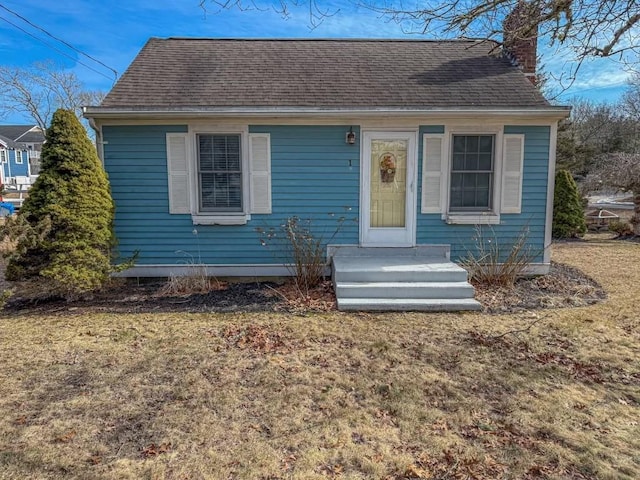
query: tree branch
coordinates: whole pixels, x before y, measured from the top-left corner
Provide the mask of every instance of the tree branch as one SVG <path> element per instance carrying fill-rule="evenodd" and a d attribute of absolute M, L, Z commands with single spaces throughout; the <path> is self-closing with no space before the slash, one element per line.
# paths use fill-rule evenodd
<path fill-rule="evenodd" d="M 101 100 L 102 94 L 98 92 L 85 92 L 80 81 L 74 73 L 65 71 L 59 68 L 53 62 L 35 63 L 29 68 L 0 67 L 0 111 L 7 112 L 21 113 L 30 116 L 36 124 L 43 129 L 47 127 L 55 110 L 61 108 L 73 110 L 80 119 L 82 106 L 87 104 L 90 99 Z"/>

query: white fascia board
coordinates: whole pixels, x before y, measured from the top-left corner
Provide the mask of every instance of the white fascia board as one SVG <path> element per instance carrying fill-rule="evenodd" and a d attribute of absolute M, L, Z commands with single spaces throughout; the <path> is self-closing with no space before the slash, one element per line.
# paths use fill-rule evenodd
<path fill-rule="evenodd" d="M 302 117 L 335 116 L 372 117 L 384 115 L 392 115 L 398 117 L 467 117 L 474 116 L 481 117 L 492 116 L 515 117 L 521 116 L 552 119 L 562 119 L 568 117 L 570 113 L 570 107 L 561 107 L 529 108 L 446 108 L 420 109 L 379 108 L 365 109 L 334 109 L 312 108 L 247 108 L 243 107 L 229 108 L 192 108 L 150 109 L 135 109 L 100 107 L 84 107 L 83 112 L 84 118 L 152 118 L 177 117 L 192 118 L 218 116 L 223 117 L 286 117 L 295 116 Z"/>
<path fill-rule="evenodd" d="M 194 269 L 204 268 L 207 276 L 216 277 L 241 277 L 259 279 L 259 278 L 292 276 L 295 268 L 291 265 L 279 264 L 227 264 L 223 265 L 205 264 L 152 264 L 150 265 L 136 265 L 128 269 L 113 274 L 114 277 L 135 278 L 183 276 L 194 275 Z M 329 265 L 326 265 L 323 270 L 323 275 L 328 276 L 332 273 Z"/>

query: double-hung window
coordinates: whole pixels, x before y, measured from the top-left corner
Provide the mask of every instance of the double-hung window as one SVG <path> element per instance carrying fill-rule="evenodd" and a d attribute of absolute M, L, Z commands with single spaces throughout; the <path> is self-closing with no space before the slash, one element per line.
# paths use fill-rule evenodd
<path fill-rule="evenodd" d="M 269 133 L 249 133 L 247 128 L 237 127 L 217 132 L 205 126 L 206 130 L 198 132 L 170 132 L 166 134 L 169 213 L 179 215 L 190 214 L 195 225 L 245 225 L 252 214 L 271 214 L 271 150 Z"/>
<path fill-rule="evenodd" d="M 241 136 L 237 134 L 197 134 L 197 172 L 199 203 L 199 212 L 231 213 L 243 211 L 243 181 L 241 143 Z"/>
<path fill-rule="evenodd" d="M 449 211 L 454 212 L 489 212 L 493 210 L 493 190 L 495 162 L 495 135 L 452 135 L 452 155 L 450 185 L 450 192 Z"/>
<path fill-rule="evenodd" d="M 451 224 L 500 224 L 502 214 L 520 214 L 522 210 L 525 135 L 521 133 L 507 133 L 498 128 L 473 126 L 463 127 L 456 126 L 454 132 L 436 133 L 424 133 L 423 138 L 423 153 L 421 214 L 439 213 L 444 221 Z"/>

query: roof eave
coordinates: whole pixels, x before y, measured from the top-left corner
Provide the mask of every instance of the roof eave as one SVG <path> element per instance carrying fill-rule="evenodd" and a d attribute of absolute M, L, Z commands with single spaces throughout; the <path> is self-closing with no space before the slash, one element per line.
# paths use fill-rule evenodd
<path fill-rule="evenodd" d="M 399 117 L 441 116 L 461 117 L 490 115 L 495 116 L 521 116 L 554 118 L 559 120 L 569 116 L 572 107 L 566 106 L 550 106 L 546 107 L 463 107 L 441 108 L 399 108 L 387 107 L 365 109 L 359 108 L 347 108 L 335 109 L 329 108 L 285 107 L 225 107 L 221 108 L 211 107 L 135 108 L 125 107 L 83 107 L 83 114 L 85 118 L 101 119 L 116 118 L 163 118 L 176 117 L 195 118 L 216 116 L 221 117 L 306 117 L 329 116 L 371 117 L 383 115 L 393 115 Z"/>

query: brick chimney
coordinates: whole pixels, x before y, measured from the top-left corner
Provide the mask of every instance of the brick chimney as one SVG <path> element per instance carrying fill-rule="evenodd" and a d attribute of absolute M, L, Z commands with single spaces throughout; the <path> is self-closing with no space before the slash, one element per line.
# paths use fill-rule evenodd
<path fill-rule="evenodd" d="M 538 16 L 539 12 L 538 8 L 532 5 L 525 0 L 519 0 L 515 8 L 505 19 L 503 23 L 503 48 L 508 57 L 517 65 L 519 66 L 527 78 L 535 85 L 537 81 L 536 76 L 538 28 L 536 24 L 532 26 L 532 17 Z"/>

